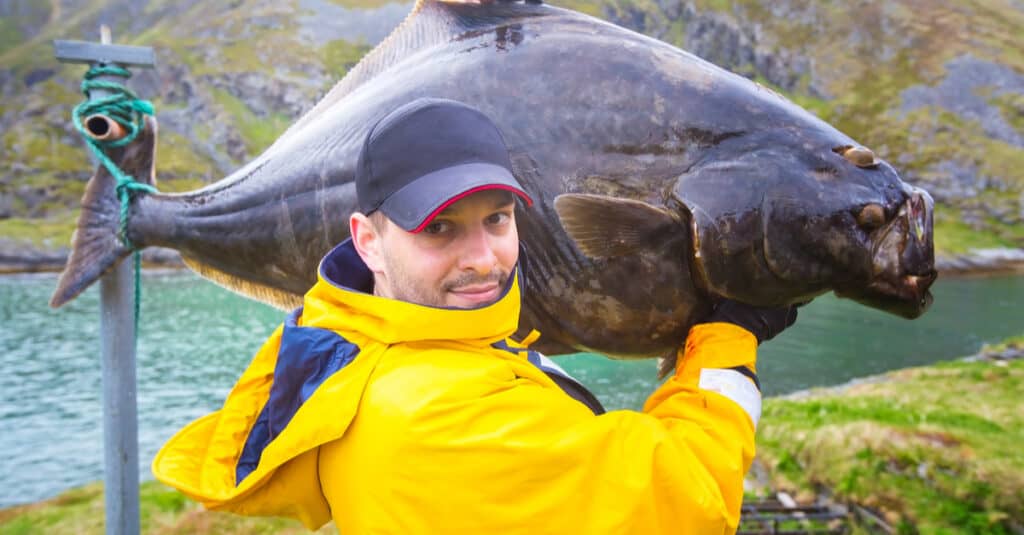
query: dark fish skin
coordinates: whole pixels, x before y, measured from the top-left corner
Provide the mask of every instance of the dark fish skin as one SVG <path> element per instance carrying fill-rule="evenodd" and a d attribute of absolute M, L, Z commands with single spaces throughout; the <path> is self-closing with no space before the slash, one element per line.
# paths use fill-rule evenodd
<path fill-rule="evenodd" d="M 260 157 L 222 181 L 191 193 L 145 195 L 133 201 L 128 235 L 135 244 L 176 248 L 201 272 L 239 291 L 284 307 L 296 305 L 315 280 L 318 261 L 331 247 L 348 237 L 348 217 L 355 207 L 353 172 L 360 145 L 369 127 L 397 106 L 426 95 L 463 101 L 482 110 L 498 124 L 512 152 L 515 172 L 536 204 L 516 214 L 524 247 L 525 290 L 521 332 L 542 331 L 537 349 L 552 354 L 590 350 L 628 359 L 672 354 L 693 324 L 706 316 L 716 300 L 726 297 L 761 305 L 797 304 L 829 291 L 908 317 L 922 314 L 931 298 L 926 289 L 935 279 L 930 196 L 902 181 L 884 160 L 862 168 L 843 158 L 841 148 L 861 145 L 774 92 L 669 45 L 573 11 L 532 4 L 450 4 L 421 0 L 408 20 Z M 92 256 L 74 253 L 52 304 L 64 303 L 91 282 L 79 274 Z M 857 215 L 867 205 L 881 205 L 884 224 L 867 229 Z M 602 197 L 570 197 L 555 210 L 555 197 L 569 193 Z"/>

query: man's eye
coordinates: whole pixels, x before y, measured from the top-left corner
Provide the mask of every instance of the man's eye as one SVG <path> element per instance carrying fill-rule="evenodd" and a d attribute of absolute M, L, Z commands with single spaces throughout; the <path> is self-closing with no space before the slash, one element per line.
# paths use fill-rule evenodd
<path fill-rule="evenodd" d="M 509 213 L 499 212 L 490 215 L 486 220 L 487 224 L 493 225 L 497 225 L 502 224 L 509 221 L 510 217 Z"/>
<path fill-rule="evenodd" d="M 451 225 L 447 222 L 443 221 L 434 221 L 429 224 L 425 227 L 423 231 L 428 234 L 437 235 L 435 234 L 440 234 L 449 230 Z"/>

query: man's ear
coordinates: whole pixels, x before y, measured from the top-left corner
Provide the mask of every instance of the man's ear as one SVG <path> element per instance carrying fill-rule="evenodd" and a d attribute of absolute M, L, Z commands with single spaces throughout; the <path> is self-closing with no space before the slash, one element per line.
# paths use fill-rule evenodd
<path fill-rule="evenodd" d="M 381 233 L 383 229 L 379 229 L 369 217 L 356 211 L 350 217 L 350 233 L 355 249 L 369 269 L 376 274 L 383 271 Z"/>

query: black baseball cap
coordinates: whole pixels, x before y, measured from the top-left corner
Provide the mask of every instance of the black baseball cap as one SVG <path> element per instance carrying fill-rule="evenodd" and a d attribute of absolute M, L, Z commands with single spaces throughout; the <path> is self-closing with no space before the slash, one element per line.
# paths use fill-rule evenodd
<path fill-rule="evenodd" d="M 355 179 L 359 210 L 367 215 L 379 210 L 404 230 L 415 233 L 422 231 L 436 215 L 458 200 L 478 191 L 492 189 L 507 190 L 519 196 L 530 206 L 532 201 L 514 176 L 508 151 L 500 132 L 487 116 L 474 108 L 456 101 L 437 98 L 420 98 L 395 110 L 376 123 L 367 135 L 360 153 L 355 173 Z"/>

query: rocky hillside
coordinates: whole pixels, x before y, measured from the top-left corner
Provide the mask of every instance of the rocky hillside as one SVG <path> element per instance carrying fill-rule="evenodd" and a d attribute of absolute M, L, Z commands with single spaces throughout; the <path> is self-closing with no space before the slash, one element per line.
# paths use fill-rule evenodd
<path fill-rule="evenodd" d="M 82 98 L 77 89 L 84 67 L 58 64 L 53 58 L 52 39 L 97 40 L 100 22 L 112 27 L 115 42 L 155 47 L 159 67 L 136 73 L 131 86 L 156 104 L 161 131 L 158 161 L 161 190 L 182 191 L 219 179 L 260 152 L 404 17 L 413 4 L 370 0 L 234 0 L 230 2 L 202 2 L 195 0 L 8 0 L 0 4 L 0 153 L 5 164 L 0 171 L 0 269 L 60 266 L 90 166 L 85 149 L 69 122 L 70 109 Z M 936 241 L 940 252 L 948 256 L 977 248 L 1024 248 L 1024 47 L 1024 3 L 1019 0 L 844 2 L 814 0 L 552 0 L 557 4 L 577 9 L 662 39 L 781 91 L 868 146 L 899 168 L 907 180 L 927 188 L 938 201 Z"/>

